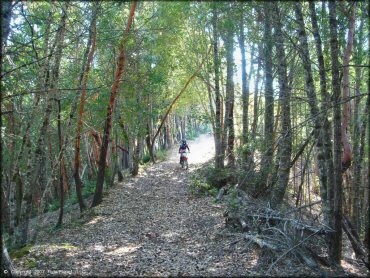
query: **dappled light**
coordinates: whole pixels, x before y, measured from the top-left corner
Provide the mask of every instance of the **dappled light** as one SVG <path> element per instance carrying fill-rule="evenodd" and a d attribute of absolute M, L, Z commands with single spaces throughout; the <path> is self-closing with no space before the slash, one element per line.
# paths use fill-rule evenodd
<path fill-rule="evenodd" d="M 329 277 L 369 276 L 370 211 L 369 194 L 369 154 L 370 97 L 368 87 L 370 66 L 369 1 L 91 1 L 33 1 L 3 0 L 1 4 L 1 28 L 0 185 L 2 246 L 1 277 L 246 277 L 298 277 L 302 276 Z"/>

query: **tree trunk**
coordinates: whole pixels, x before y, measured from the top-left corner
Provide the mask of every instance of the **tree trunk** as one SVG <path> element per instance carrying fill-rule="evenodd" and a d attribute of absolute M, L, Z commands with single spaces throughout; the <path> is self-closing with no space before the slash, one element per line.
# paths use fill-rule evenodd
<path fill-rule="evenodd" d="M 320 193 L 323 204 L 322 208 L 324 216 L 324 221 L 330 228 L 334 229 L 330 220 L 333 213 L 333 200 L 334 180 L 332 175 L 334 168 L 332 157 L 330 131 L 327 127 L 328 121 L 326 117 L 319 111 L 318 107 L 310 60 L 307 38 L 301 7 L 299 3 L 295 3 L 295 10 L 297 21 L 299 25 L 298 33 L 301 46 L 299 49 L 299 53 L 303 62 L 305 77 L 306 90 L 309 101 L 308 102 L 310 109 L 311 115 L 315 120 L 315 125 L 314 130 L 315 136 L 318 140 L 316 147 L 317 158 L 320 171 Z M 328 248 L 330 249 L 332 245 L 332 236 L 331 234 L 327 236 Z M 326 104 L 324 109 L 328 109 L 327 104 Z"/>
<path fill-rule="evenodd" d="M 344 99 L 342 115 L 343 118 L 341 134 L 342 135 L 341 140 L 343 147 L 342 168 L 342 172 L 344 172 L 350 167 L 352 159 L 352 152 L 348 133 L 350 117 L 350 104 L 349 99 L 350 95 L 349 66 L 349 64 L 352 51 L 354 35 L 355 24 L 356 14 L 356 2 L 350 4 L 352 5 L 348 33 L 347 46 L 344 52 L 343 63 L 343 101 Z"/>
<path fill-rule="evenodd" d="M 133 165 L 132 170 L 131 172 L 132 176 L 136 176 L 138 174 L 139 170 L 140 155 L 141 149 L 141 140 L 140 131 L 138 131 L 135 149 L 133 157 Z"/>
<path fill-rule="evenodd" d="M 279 140 L 278 155 L 279 160 L 278 179 L 275 188 L 274 187 L 271 203 L 273 207 L 277 207 L 282 203 L 285 192 L 289 182 L 290 166 L 292 147 L 291 125 L 290 112 L 290 88 L 288 83 L 287 66 L 284 44 L 284 36 L 282 31 L 282 27 L 279 8 L 275 1 L 273 2 L 275 14 L 274 26 L 276 31 L 275 36 L 275 45 L 279 59 L 278 70 L 279 90 L 280 88 L 279 99 L 281 110 L 281 140 Z"/>
<path fill-rule="evenodd" d="M 244 3 L 240 3 L 241 14 L 239 24 L 239 32 L 240 30 L 239 39 L 239 45 L 241 53 L 242 59 L 242 144 L 247 144 L 248 140 L 248 111 L 249 93 L 247 89 L 247 80 L 246 63 L 245 46 L 244 23 L 244 16 L 243 7 Z"/>
<path fill-rule="evenodd" d="M 55 95 L 59 76 L 60 63 L 63 49 L 64 35 L 65 31 L 68 5 L 67 4 L 62 16 L 59 30 L 56 35 L 55 45 L 57 45 L 50 89 L 50 94 L 48 97 L 47 105 L 41 127 L 38 140 L 36 145 L 36 149 L 33 157 L 29 152 L 26 174 L 28 183 L 27 185 L 26 183 L 23 198 L 24 204 L 24 208 L 22 209 L 20 226 L 16 236 L 16 246 L 21 247 L 27 242 L 28 226 L 29 219 L 32 211 L 33 200 L 38 201 L 39 196 L 41 191 L 40 178 L 42 171 L 42 167 L 45 154 L 44 151 L 44 138 L 48 128 Z M 47 85 L 48 81 L 45 82 Z M 30 153 L 31 151 L 31 145 L 30 148 Z"/>
<path fill-rule="evenodd" d="M 262 163 L 267 171 L 271 170 L 273 157 L 273 151 L 272 147 L 273 143 L 272 138 L 273 138 L 274 116 L 274 109 L 273 86 L 273 70 L 272 51 L 271 53 L 273 39 L 272 41 L 271 10 L 271 2 L 264 2 L 263 11 L 264 9 L 264 56 L 265 60 L 264 62 L 265 84 L 265 117 L 264 136 L 265 140 L 264 145 L 264 156 L 262 160 Z"/>
<path fill-rule="evenodd" d="M 83 199 L 81 190 L 82 186 L 82 182 L 79 174 L 80 162 L 80 146 L 82 126 L 82 121 L 86 96 L 86 90 L 89 73 L 93 59 L 95 49 L 96 41 L 96 21 L 98 10 L 98 5 L 95 3 L 89 31 L 89 37 L 84 55 L 84 62 L 87 58 L 87 63 L 86 68 L 83 66 L 81 77 L 82 89 L 80 105 L 77 127 L 77 131 L 75 149 L 74 171 L 73 175 L 74 175 L 76 189 L 76 193 L 81 213 L 86 207 Z"/>
<path fill-rule="evenodd" d="M 334 185 L 333 192 L 334 190 L 333 203 L 333 215 L 331 215 L 330 225 L 336 232 L 329 238 L 329 256 L 332 261 L 340 265 L 342 254 L 342 197 L 343 193 L 342 182 L 342 161 L 341 138 L 342 137 L 341 126 L 340 91 L 339 62 L 338 58 L 339 52 L 337 34 L 336 2 L 329 1 L 330 42 L 332 66 L 332 84 L 334 108 L 334 170 L 333 174 L 334 178 Z"/>
<path fill-rule="evenodd" d="M 353 171 L 352 180 L 354 200 L 352 208 L 352 223 L 359 233 L 361 230 L 361 222 L 359 220 L 361 209 L 362 198 L 363 194 L 361 194 L 364 190 L 360 190 L 361 180 L 361 172 L 363 159 L 363 155 L 361 153 L 361 146 L 363 150 L 363 146 L 360 145 L 361 129 L 361 124 L 359 115 L 360 109 L 360 103 L 361 99 L 360 97 L 361 75 L 362 69 L 359 67 L 355 67 L 355 86 L 354 93 L 356 97 L 354 101 L 353 128 L 353 153 L 354 157 L 353 164 Z M 362 17 L 360 23 L 358 39 L 355 42 L 355 58 L 356 64 L 360 65 L 362 62 L 362 58 L 363 52 L 361 44 L 363 40 L 363 27 L 364 21 Z M 365 126 L 366 119 L 363 124 Z"/>
<path fill-rule="evenodd" d="M 62 157 L 60 163 L 59 167 L 60 177 L 59 181 L 60 187 L 60 211 L 58 221 L 56 227 L 60 227 L 62 224 L 63 217 L 64 211 L 64 195 L 67 189 L 67 181 L 65 165 L 64 161 L 64 157 Z M 57 118 L 58 124 L 58 135 L 59 147 L 59 151 L 62 152 L 63 145 L 62 138 L 62 133 L 61 120 L 62 122 L 61 115 L 61 109 L 60 98 L 57 102 L 58 106 L 58 120 Z"/>
<path fill-rule="evenodd" d="M 233 43 L 233 38 L 234 32 L 231 26 L 228 26 L 225 39 L 226 57 L 227 70 L 226 87 L 226 101 L 225 120 L 227 124 L 224 126 L 228 128 L 227 147 L 228 167 L 234 168 L 235 164 L 234 145 L 235 138 L 234 125 L 234 86 L 233 77 L 234 73 L 233 69 L 234 65 L 233 52 L 234 48 Z M 231 17 L 230 11 L 228 11 L 228 15 Z"/>
<path fill-rule="evenodd" d="M 94 207 L 98 205 L 102 202 L 102 197 L 104 178 L 105 177 L 106 159 L 109 139 L 112 123 L 112 119 L 113 109 L 121 77 L 123 70 L 125 58 L 124 47 L 124 43 L 126 42 L 129 31 L 132 24 L 137 3 L 137 0 L 132 4 L 128 22 L 126 28 L 124 37 L 120 44 L 120 54 L 119 61 L 113 85 L 109 103 L 107 110 L 106 122 L 105 123 L 103 139 L 100 153 L 99 162 L 99 167 L 97 180 L 96 187 L 93 200 L 91 207 Z"/>
<path fill-rule="evenodd" d="M 1 272 L 4 276 L 2 277 L 12 277 L 14 274 L 15 269 L 14 268 L 11 260 L 8 253 L 4 240 L 3 235 L 1 237 L 2 244 L 1 267 Z"/>
<path fill-rule="evenodd" d="M 216 145 L 215 150 L 215 166 L 218 170 L 224 167 L 224 154 L 222 150 L 221 118 L 222 116 L 221 111 L 220 90 L 220 83 L 219 79 L 220 77 L 219 70 L 220 64 L 218 50 L 218 42 L 217 19 L 218 21 L 217 5 L 213 2 L 212 8 L 213 14 L 212 18 L 213 36 L 213 49 L 214 71 L 215 75 L 214 79 L 215 85 L 215 141 Z"/>
<path fill-rule="evenodd" d="M 2 53 L 4 53 L 7 39 L 9 32 L 9 28 L 11 17 L 12 5 L 12 1 L 1 3 L 1 14 L 2 20 L 1 25 L 2 42 L 1 40 Z M 3 229 L 4 225 L 1 225 L 1 237 L 2 245 L 1 266 L 1 270 L 0 268 L 1 273 L 7 275 L 8 272 L 10 277 L 13 275 L 14 269 L 10 258 L 7 251 L 3 236 Z M 2 202 L 2 206 L 4 201 L 3 197 L 4 195 L 3 186 L 3 142 L 3 118 L 4 117 L 0 116 L 0 187 L 1 185 L 0 193 Z M 2 65 L 3 67 L 3 55 L 1 55 L 0 64 L 0 75 L 3 71 Z M 0 115 L 2 115 L 2 106 L 1 104 L 0 111 Z M 3 207 L 2 208 L 2 217 L 4 212 Z M 2 76 L 0 80 L 2 84 Z"/>
<path fill-rule="evenodd" d="M 258 88 L 260 80 L 261 61 L 262 51 L 262 46 L 260 43 L 258 46 L 258 58 L 257 75 L 255 80 L 254 91 L 254 96 L 253 115 L 253 119 L 251 137 L 252 137 L 252 141 L 255 139 L 258 121 L 258 92 L 259 92 Z"/>

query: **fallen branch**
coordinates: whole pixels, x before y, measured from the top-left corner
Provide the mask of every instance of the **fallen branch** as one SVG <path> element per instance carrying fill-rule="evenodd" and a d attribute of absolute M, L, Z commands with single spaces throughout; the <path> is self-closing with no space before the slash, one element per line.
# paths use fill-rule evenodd
<path fill-rule="evenodd" d="M 317 204 L 319 204 L 323 201 L 321 200 L 317 201 L 316 202 L 301 206 L 302 207 L 295 208 L 289 211 L 288 213 L 294 212 L 307 207 L 311 207 Z"/>
<path fill-rule="evenodd" d="M 334 233 L 335 231 L 330 229 L 318 228 L 313 227 L 305 224 L 294 219 L 285 218 L 273 216 L 265 215 L 257 215 L 247 214 L 244 216 L 249 218 L 256 219 L 264 219 L 266 222 L 270 222 L 274 224 L 274 222 L 289 222 L 291 223 L 293 228 L 297 230 L 306 231 L 307 231 L 320 235 L 331 233 Z"/>
<path fill-rule="evenodd" d="M 344 215 L 342 219 L 342 227 L 349 239 L 352 247 L 354 251 L 357 258 L 360 259 L 366 258 L 366 255 L 365 248 L 363 247 L 356 230 L 354 228 L 352 224 L 346 215 Z M 368 267 L 368 264 L 365 260 L 364 262 Z"/>
<path fill-rule="evenodd" d="M 261 248 L 267 248 L 273 250 L 277 250 L 278 248 L 270 243 L 265 241 L 260 238 L 259 238 L 255 235 L 250 235 L 252 234 L 245 233 L 244 235 L 244 239 L 249 240 L 257 244 Z"/>
<path fill-rule="evenodd" d="M 267 271 L 266 274 L 270 274 L 269 273 L 276 264 L 279 261 L 284 257 L 290 252 L 296 248 L 301 245 L 311 237 L 317 234 L 317 232 L 313 233 L 309 236 L 305 238 L 305 239 L 301 241 L 297 244 L 292 247 L 281 255 L 276 261 L 274 261 Z M 310 263 L 307 259 L 307 262 L 304 256 L 302 256 L 306 262 L 310 267 L 311 261 Z"/>

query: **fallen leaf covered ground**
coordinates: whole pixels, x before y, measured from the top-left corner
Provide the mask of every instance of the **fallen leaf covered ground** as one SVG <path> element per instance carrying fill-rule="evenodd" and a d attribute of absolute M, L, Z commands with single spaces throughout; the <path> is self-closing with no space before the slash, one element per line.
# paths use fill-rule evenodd
<path fill-rule="evenodd" d="M 51 276 L 156 276 L 248 276 L 265 275 L 258 267 L 258 255 L 260 250 L 252 244 L 246 244 L 241 233 L 226 230 L 223 214 L 225 210 L 224 205 L 216 204 L 211 197 L 195 197 L 190 193 L 189 188 L 193 171 L 211 159 L 214 154 L 214 145 L 211 135 L 203 135 L 190 142 L 189 170 L 180 169 L 178 153 L 176 147 L 171 151 L 168 159 L 145 169 L 136 177 L 114 185 L 105 196 L 102 204 L 84 215 L 80 221 L 70 222 L 61 229 L 47 233 L 41 233 L 35 245 L 30 249 L 30 253 L 22 259 L 16 261 L 16 267 L 21 275 Z M 286 276 L 308 274 L 309 269 L 290 267 L 289 262 L 284 262 Z"/>

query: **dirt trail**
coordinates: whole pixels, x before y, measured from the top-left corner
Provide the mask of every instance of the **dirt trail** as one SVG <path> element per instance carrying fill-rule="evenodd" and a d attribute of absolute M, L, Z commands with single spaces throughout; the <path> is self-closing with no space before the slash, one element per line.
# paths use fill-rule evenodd
<path fill-rule="evenodd" d="M 191 179 L 192 171 L 201 164 L 212 158 L 215 149 L 211 135 L 203 135 L 189 142 L 191 152 L 189 156 L 190 167 L 188 171 L 180 169 L 177 149 L 172 150 L 168 160 L 148 168 L 137 176 L 114 186 L 104 198 L 103 204 L 94 209 L 94 216 L 81 226 L 68 225 L 61 230 L 41 239 L 31 250 L 30 255 L 38 261 L 34 273 L 38 274 L 110 276 L 114 275 L 127 276 L 150 276 L 207 275 L 216 276 L 233 275 L 237 276 L 256 274 L 251 270 L 256 263 L 256 256 L 245 248 L 240 233 L 231 234 L 224 229 L 223 208 L 213 202 L 212 198 L 197 198 L 191 195 L 188 189 Z M 20 269 L 25 269 L 19 264 Z"/>

